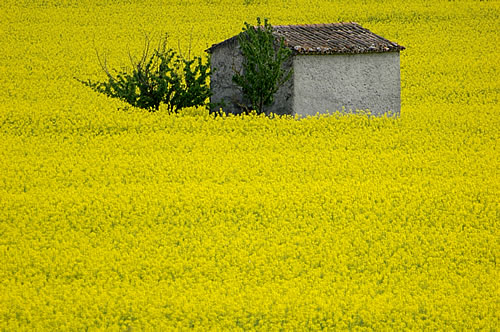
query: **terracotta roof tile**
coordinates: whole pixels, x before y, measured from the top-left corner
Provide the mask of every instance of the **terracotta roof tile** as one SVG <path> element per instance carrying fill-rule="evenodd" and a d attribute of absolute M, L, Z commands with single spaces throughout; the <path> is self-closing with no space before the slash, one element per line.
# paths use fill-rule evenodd
<path fill-rule="evenodd" d="M 297 53 L 302 54 L 344 54 L 367 53 L 381 52 L 402 51 L 404 47 L 375 34 L 354 22 L 349 22 L 345 23 L 320 24 L 300 25 L 283 25 L 273 26 L 273 32 L 278 37 L 283 37 L 286 45 Z M 235 39 L 237 35 L 220 43 L 212 45 L 206 52 L 210 52 L 214 49 Z"/>

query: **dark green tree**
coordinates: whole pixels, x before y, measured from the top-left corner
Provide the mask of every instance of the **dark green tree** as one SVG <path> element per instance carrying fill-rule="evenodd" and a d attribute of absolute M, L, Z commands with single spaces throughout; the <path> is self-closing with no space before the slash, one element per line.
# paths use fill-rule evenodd
<path fill-rule="evenodd" d="M 204 63 L 201 57 L 194 57 L 194 59 L 186 59 L 179 55 L 172 49 L 167 47 L 167 36 L 161 39 L 158 47 L 150 54 L 150 41 L 147 35 L 141 59 L 136 61 L 129 55 L 132 66 L 131 70 L 124 70 L 120 71 L 114 70 L 110 72 L 107 67 L 106 60 L 102 61 L 97 52 L 99 62 L 108 79 L 104 82 L 78 81 L 100 93 L 123 100 L 131 105 L 151 111 L 157 111 L 162 103 L 166 104 L 168 112 L 176 112 L 185 107 L 206 105 L 211 93 L 209 86 L 210 64 L 210 59 Z"/>
<path fill-rule="evenodd" d="M 265 113 L 264 107 L 271 105 L 274 101 L 274 96 L 278 89 L 292 76 L 292 70 L 286 71 L 282 68 L 283 63 L 290 57 L 292 51 L 285 46 L 283 37 L 278 40 L 273 33 L 272 27 L 266 18 L 261 26 L 261 19 L 257 17 L 257 26 L 252 26 L 246 22 L 242 32 L 238 36 L 238 40 L 241 51 L 244 58 L 242 71 L 236 73 L 232 78 L 233 82 L 240 87 L 245 98 L 250 103 L 249 108 L 256 110 L 258 114 Z"/>

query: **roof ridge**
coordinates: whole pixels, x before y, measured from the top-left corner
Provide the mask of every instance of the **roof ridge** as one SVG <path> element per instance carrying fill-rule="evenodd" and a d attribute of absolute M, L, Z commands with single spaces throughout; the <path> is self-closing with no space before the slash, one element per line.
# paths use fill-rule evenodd
<path fill-rule="evenodd" d="M 359 23 L 350 21 L 352 22 L 343 22 L 323 23 L 318 23 L 304 24 L 300 24 L 280 25 L 272 25 L 273 29 L 275 26 L 276 28 L 285 27 L 323 27 L 336 26 L 351 25 L 355 25 L 360 26 Z"/>

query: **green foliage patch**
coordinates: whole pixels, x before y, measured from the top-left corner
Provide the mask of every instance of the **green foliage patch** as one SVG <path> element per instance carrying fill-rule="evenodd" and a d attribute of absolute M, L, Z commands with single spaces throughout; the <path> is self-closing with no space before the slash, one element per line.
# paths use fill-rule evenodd
<path fill-rule="evenodd" d="M 255 27 L 246 22 L 242 32 L 238 37 L 239 45 L 244 59 L 242 71 L 236 73 L 231 80 L 241 88 L 244 97 L 251 103 L 245 108 L 256 110 L 258 114 L 266 113 L 265 107 L 271 105 L 274 101 L 274 96 L 278 89 L 292 76 L 292 70 L 287 71 L 282 68 L 285 61 L 290 57 L 292 52 L 284 44 L 284 38 L 277 39 L 273 33 L 273 29 L 267 18 L 263 20 L 265 25 L 261 25 L 261 19 L 257 17 L 257 26 Z"/>

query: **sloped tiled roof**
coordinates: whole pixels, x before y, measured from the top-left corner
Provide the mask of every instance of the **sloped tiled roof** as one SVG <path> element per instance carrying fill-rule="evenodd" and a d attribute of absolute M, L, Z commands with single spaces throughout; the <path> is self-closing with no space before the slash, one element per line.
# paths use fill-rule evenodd
<path fill-rule="evenodd" d="M 382 52 L 401 51 L 404 47 L 375 34 L 354 22 L 348 22 L 346 23 L 316 24 L 304 25 L 285 25 L 273 26 L 273 33 L 278 37 L 283 37 L 285 40 L 285 45 L 297 53 L 302 54 L 345 54 L 368 53 Z M 238 36 L 235 36 L 220 43 L 212 45 L 206 52 L 211 52 L 216 48 L 232 41 Z"/>

